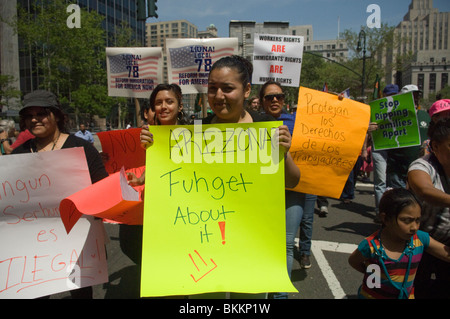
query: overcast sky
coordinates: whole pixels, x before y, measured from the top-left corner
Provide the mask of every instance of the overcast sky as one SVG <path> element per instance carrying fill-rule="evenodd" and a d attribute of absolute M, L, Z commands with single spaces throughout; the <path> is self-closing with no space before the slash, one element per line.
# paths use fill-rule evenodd
<path fill-rule="evenodd" d="M 147 22 L 165 21 L 185 19 L 197 26 L 200 32 L 206 29 L 212 23 L 218 28 L 219 37 L 229 37 L 229 20 L 248 20 L 257 22 L 274 21 L 288 21 L 290 26 L 301 25 L 313 25 L 314 40 L 321 40 L 336 39 L 339 29 L 341 33 L 346 29 L 350 29 L 355 32 L 359 31 L 361 26 L 366 24 L 367 19 L 371 13 L 366 11 L 369 4 L 377 4 L 381 10 L 381 22 L 391 26 L 399 23 L 407 12 L 411 0 L 219 0 L 159 0 L 157 3 L 159 19 L 151 18 Z M 434 0 L 432 5 L 441 12 L 450 11 L 450 0 Z"/>

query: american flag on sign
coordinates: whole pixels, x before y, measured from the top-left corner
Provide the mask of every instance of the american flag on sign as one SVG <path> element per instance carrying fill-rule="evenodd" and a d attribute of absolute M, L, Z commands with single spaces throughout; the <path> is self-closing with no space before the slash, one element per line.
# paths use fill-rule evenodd
<path fill-rule="evenodd" d="M 112 81 L 111 86 L 113 89 L 115 86 L 115 79 L 120 78 L 130 78 L 149 79 L 153 80 L 157 83 L 158 69 L 158 57 L 153 56 L 140 59 L 135 59 L 133 64 L 129 65 L 130 60 L 126 58 L 124 54 L 121 54 L 113 56 L 108 56 L 110 65 L 110 72 Z M 139 68 L 134 69 L 135 65 Z"/>
<path fill-rule="evenodd" d="M 169 49 L 170 56 L 172 64 L 172 68 L 178 69 L 192 66 L 196 64 L 194 61 L 195 61 L 195 53 L 190 51 L 192 46 L 184 46 L 186 47 L 177 48 L 173 48 Z"/>
<path fill-rule="evenodd" d="M 209 73 L 213 64 L 222 57 L 229 56 L 238 53 L 238 43 L 237 38 L 192 39 L 173 39 L 167 38 L 166 44 L 168 63 L 168 82 L 179 84 L 185 94 L 206 93 Z"/>
<path fill-rule="evenodd" d="M 172 71 L 172 79 L 177 80 L 179 79 L 179 73 L 188 72 L 198 72 L 199 66 L 199 61 L 196 62 L 196 56 L 195 52 L 191 52 L 191 48 L 196 46 L 185 46 L 178 48 L 169 48 L 169 52 L 171 61 Z M 215 49 L 214 52 L 206 52 L 209 54 L 212 61 L 212 64 L 219 59 L 223 57 L 232 55 L 235 53 L 235 49 L 232 47 L 226 47 L 219 49 Z M 200 72 L 206 72 L 202 66 Z"/>

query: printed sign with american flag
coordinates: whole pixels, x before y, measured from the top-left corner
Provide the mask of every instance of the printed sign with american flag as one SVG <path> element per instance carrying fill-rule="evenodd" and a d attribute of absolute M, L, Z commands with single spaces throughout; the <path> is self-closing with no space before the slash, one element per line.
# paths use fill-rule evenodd
<path fill-rule="evenodd" d="M 168 67 L 168 82 L 177 84 L 182 88 L 183 94 L 207 93 L 208 76 L 212 65 L 219 59 L 225 56 L 237 54 L 238 44 L 237 38 L 215 38 L 211 39 L 166 39 L 166 44 Z"/>
<path fill-rule="evenodd" d="M 162 83 L 162 48 L 106 48 L 108 81 L 108 96 L 124 97 L 148 98 L 156 85 Z"/>

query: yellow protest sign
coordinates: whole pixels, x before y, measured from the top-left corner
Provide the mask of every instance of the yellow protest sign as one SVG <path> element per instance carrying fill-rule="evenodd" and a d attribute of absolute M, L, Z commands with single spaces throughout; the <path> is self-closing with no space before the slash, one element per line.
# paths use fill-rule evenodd
<path fill-rule="evenodd" d="M 277 291 L 296 291 L 288 277 L 286 261 L 284 186 L 284 158 L 280 155 L 277 145 L 273 150 L 271 146 L 271 137 L 280 122 L 264 122 L 266 123 L 175 126 L 161 126 L 151 127 L 155 144 L 147 149 L 146 182 L 144 205 L 144 225 L 141 288 L 141 296 L 190 295 L 211 292 L 231 292 L 254 293 Z"/>
<path fill-rule="evenodd" d="M 335 95 L 303 87 L 300 87 L 297 111 L 290 152 L 301 173 L 301 180 L 294 190 L 300 192 L 335 198 L 339 198 L 349 174 L 353 168 L 360 153 L 365 139 L 370 117 L 370 109 L 368 105 L 345 98 L 341 100 Z"/>

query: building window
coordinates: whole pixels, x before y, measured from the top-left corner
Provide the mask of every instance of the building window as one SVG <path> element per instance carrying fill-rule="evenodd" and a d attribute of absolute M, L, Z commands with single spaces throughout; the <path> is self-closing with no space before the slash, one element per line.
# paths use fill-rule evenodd
<path fill-rule="evenodd" d="M 425 74 L 422 73 L 418 74 L 418 85 L 419 89 L 423 91 L 424 85 L 424 75 Z"/>
<path fill-rule="evenodd" d="M 447 84 L 448 86 L 448 73 L 442 73 L 441 76 L 441 89 L 443 89 Z"/>
<path fill-rule="evenodd" d="M 436 73 L 430 73 L 429 79 L 430 77 L 429 84 L 429 89 L 432 93 L 433 92 L 436 90 Z"/>

